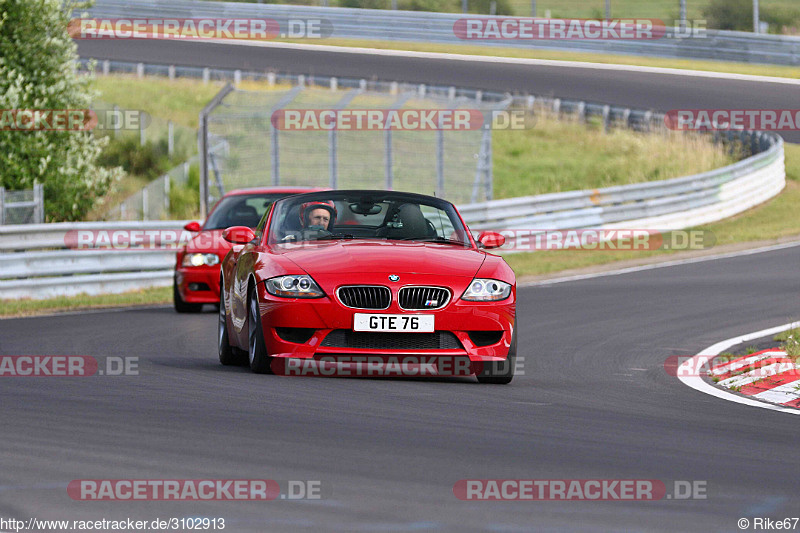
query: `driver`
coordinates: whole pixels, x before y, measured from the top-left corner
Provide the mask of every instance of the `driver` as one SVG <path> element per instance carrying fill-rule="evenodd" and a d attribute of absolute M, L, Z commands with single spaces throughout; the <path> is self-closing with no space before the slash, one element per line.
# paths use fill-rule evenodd
<path fill-rule="evenodd" d="M 330 232 L 333 230 L 337 215 L 337 211 L 335 205 L 332 201 L 314 201 L 302 204 L 299 211 L 300 220 L 304 230 L 312 230 Z"/>

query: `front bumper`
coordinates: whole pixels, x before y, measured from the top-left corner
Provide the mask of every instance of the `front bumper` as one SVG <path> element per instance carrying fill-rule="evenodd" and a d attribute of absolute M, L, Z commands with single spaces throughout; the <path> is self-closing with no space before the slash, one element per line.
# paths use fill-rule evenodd
<path fill-rule="evenodd" d="M 188 303 L 219 303 L 220 287 L 219 288 L 220 270 L 220 264 L 212 266 L 186 267 L 177 268 L 175 276 L 176 282 L 181 298 Z"/>
<path fill-rule="evenodd" d="M 374 311 L 348 308 L 341 304 L 333 294 L 319 299 L 287 299 L 269 295 L 262 283 L 257 286 L 266 349 L 270 356 L 280 358 L 323 359 L 377 355 L 387 357 L 405 355 L 413 355 L 422 357 L 467 358 L 473 362 L 505 361 L 511 345 L 515 312 L 515 290 L 507 300 L 497 302 L 467 302 L 459 299 L 461 293 L 454 289 L 452 299 L 444 308 L 430 311 L 404 311 L 398 307 L 396 297 L 388 309 Z M 384 314 L 431 314 L 435 316 L 435 331 L 453 335 L 458 341 L 445 343 L 448 348 L 401 348 L 382 347 L 379 341 L 366 348 L 353 347 L 339 342 L 324 342 L 331 335 L 341 336 L 352 332 L 355 313 L 372 313 Z M 401 336 L 424 335 L 417 333 L 393 333 Z M 395 292 L 399 287 L 392 287 Z"/>

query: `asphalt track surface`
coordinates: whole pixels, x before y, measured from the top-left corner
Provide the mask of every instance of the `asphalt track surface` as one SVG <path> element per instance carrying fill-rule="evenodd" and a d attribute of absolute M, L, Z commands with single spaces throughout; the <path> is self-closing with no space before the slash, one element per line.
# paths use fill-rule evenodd
<path fill-rule="evenodd" d="M 796 451 L 800 431 L 793 417 L 731 403 L 691 390 L 664 371 L 663 362 L 671 355 L 691 355 L 719 340 L 798 318 L 800 246 L 770 252 L 549 285 L 519 289 L 519 344 L 525 373 L 508 386 L 484 386 L 469 378 L 430 380 L 277 377 L 251 374 L 248 369 L 219 366 L 215 350 L 216 312 L 178 316 L 169 307 L 0 321 L 0 354 L 55 355 L 138 356 L 140 375 L 123 377 L 51 378 L 4 377 L 1 382 L 0 516 L 72 519 L 184 517 L 224 517 L 231 531 L 736 531 L 737 518 L 797 516 L 800 469 Z M 256 502 L 76 502 L 67 497 L 66 484 L 73 479 L 153 479 L 232 479 L 321 480 L 327 496 L 321 500 Z M 701 501 L 467 502 L 455 499 L 452 488 L 459 479 L 658 479 L 671 491 L 675 480 L 706 482 L 707 498 Z"/>
<path fill-rule="evenodd" d="M 796 109 L 800 91 L 800 86 L 761 82 L 638 72 L 499 63 L 474 63 L 441 59 L 426 59 L 235 45 L 202 42 L 188 43 L 165 41 L 83 41 L 78 42 L 80 56 L 90 58 L 191 66 L 334 76 L 410 82 L 535 94 L 654 110 L 664 112 L 674 109 Z M 781 133 L 788 142 L 800 142 L 800 131 Z"/>
<path fill-rule="evenodd" d="M 472 379 L 437 380 L 290 378 L 254 375 L 245 369 L 219 366 L 215 350 L 216 313 L 177 315 L 168 307 L 0 321 L 0 355 L 92 355 L 102 363 L 109 357 L 139 357 L 139 375 L 119 377 L 0 379 L 0 517 L 61 519 L 225 517 L 228 531 L 738 531 L 737 518 L 798 516 L 800 468 L 796 448 L 800 433 L 793 417 L 730 403 L 687 388 L 662 368 L 667 356 L 693 354 L 716 341 L 798 319 L 800 246 L 771 252 L 519 289 L 519 344 L 524 372 L 509 386 L 480 386 Z M 792 107 L 798 88 L 717 80 L 498 66 L 496 71 L 442 63 L 265 52 L 211 45 L 200 55 L 178 44 L 127 43 L 118 48 L 106 41 L 89 55 L 117 59 L 361 76 L 519 90 L 665 109 L 683 102 L 691 106 Z M 322 480 L 326 497 L 320 500 L 257 502 L 76 502 L 67 497 L 66 486 L 73 479 L 249 479 Z M 674 480 L 706 482 L 706 500 L 639 502 L 462 502 L 451 491 L 458 479 L 658 479 L 671 491 Z"/>

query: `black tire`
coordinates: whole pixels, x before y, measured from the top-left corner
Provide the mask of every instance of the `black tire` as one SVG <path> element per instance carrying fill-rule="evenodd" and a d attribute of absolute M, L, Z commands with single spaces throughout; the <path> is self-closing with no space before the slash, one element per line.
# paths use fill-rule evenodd
<path fill-rule="evenodd" d="M 232 365 L 242 365 L 247 359 L 244 357 L 242 352 L 232 347 L 229 342 L 227 329 L 226 310 L 224 303 L 224 294 L 222 290 L 222 284 L 220 284 L 220 295 L 218 333 L 218 350 L 220 363 L 227 366 Z"/>
<path fill-rule="evenodd" d="M 272 374 L 271 359 L 266 350 L 258 304 L 257 292 L 255 287 L 251 287 L 248 300 L 248 352 L 250 368 L 254 372 L 260 374 Z"/>
<path fill-rule="evenodd" d="M 182 298 L 177 286 L 177 280 L 173 279 L 173 302 L 175 311 L 179 313 L 199 313 L 202 309 L 202 304 L 187 303 Z"/>
<path fill-rule="evenodd" d="M 484 363 L 482 369 L 476 376 L 479 382 L 483 384 L 493 384 L 504 385 L 510 383 L 514 377 L 516 360 L 517 342 L 517 333 L 516 324 L 514 324 L 512 339 L 507 358 L 505 361 Z"/>

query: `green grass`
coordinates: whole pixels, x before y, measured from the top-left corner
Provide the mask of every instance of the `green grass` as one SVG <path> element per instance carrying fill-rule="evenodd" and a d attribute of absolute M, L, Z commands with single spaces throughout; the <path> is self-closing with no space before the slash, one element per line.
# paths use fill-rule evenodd
<path fill-rule="evenodd" d="M 284 41 L 305 44 L 351 47 L 362 47 L 379 49 L 461 54 L 469 55 L 531 59 L 585 62 L 679 69 L 791 78 L 796 79 L 800 78 L 800 67 L 792 66 L 750 64 L 746 63 L 649 57 L 627 55 L 561 51 L 483 46 L 477 45 L 457 45 L 426 43 L 382 41 L 372 40 L 324 39 L 307 39 L 301 40 Z"/>
<path fill-rule="evenodd" d="M 781 347 L 786 352 L 788 356 L 794 359 L 796 363 L 800 361 L 800 328 L 795 328 L 780 333 L 774 337 L 774 340 L 782 342 Z"/>
<path fill-rule="evenodd" d="M 114 307 L 126 307 L 144 305 L 164 304 L 172 302 L 172 287 L 154 288 L 117 294 L 111 294 L 94 296 L 82 295 L 41 300 L 0 300 L 0 316 L 4 318 L 26 316 L 56 312 L 64 312 L 82 309 L 107 308 Z"/>
<path fill-rule="evenodd" d="M 793 236 L 800 236 L 800 218 L 796 217 L 797 207 L 800 203 L 800 145 L 786 144 L 787 186 L 778 196 L 764 203 L 734 217 L 698 228 L 711 231 L 716 237 L 716 246 L 757 241 L 773 241 L 782 237 Z M 642 251 L 612 251 L 564 250 L 506 254 L 504 257 L 519 277 L 548 274 L 565 270 L 602 265 L 618 261 L 650 258 L 656 256 L 668 256 L 677 252 L 664 250 Z"/>
<path fill-rule="evenodd" d="M 557 120 L 539 114 L 534 128 L 523 130 L 501 130 L 494 132 L 493 145 L 494 169 L 494 195 L 496 199 L 584 189 L 591 189 L 678 177 L 708 171 L 734 163 L 735 159 L 709 141 L 708 137 L 687 135 L 677 132 L 644 134 L 624 129 L 614 129 L 605 133 L 601 127 L 589 126 L 567 119 Z M 691 152 L 691 159 L 685 156 Z"/>

